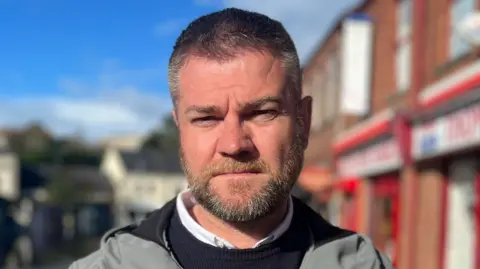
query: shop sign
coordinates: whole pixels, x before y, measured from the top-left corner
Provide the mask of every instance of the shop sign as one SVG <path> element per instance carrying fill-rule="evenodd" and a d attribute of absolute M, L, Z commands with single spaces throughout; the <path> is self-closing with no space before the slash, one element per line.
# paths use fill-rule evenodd
<path fill-rule="evenodd" d="M 401 166 L 403 162 L 401 156 L 399 146 L 396 139 L 392 138 L 387 140 L 386 140 L 362 150 L 353 153 L 339 158 L 337 164 L 337 170 L 340 177 L 348 178 L 349 177 L 365 177 L 397 169 Z"/>
<path fill-rule="evenodd" d="M 480 144 L 480 103 L 463 109 L 443 117 L 441 117 L 427 123 L 414 127 L 413 130 L 412 153 L 415 159 L 419 159 L 452 152 L 470 147 L 475 146 Z"/>

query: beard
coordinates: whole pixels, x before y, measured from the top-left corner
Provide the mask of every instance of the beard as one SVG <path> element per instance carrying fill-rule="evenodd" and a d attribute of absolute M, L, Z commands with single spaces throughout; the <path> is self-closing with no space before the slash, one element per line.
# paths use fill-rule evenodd
<path fill-rule="evenodd" d="M 268 164 L 259 159 L 246 162 L 241 162 L 232 158 L 226 158 L 221 161 L 210 165 L 206 167 L 198 174 L 193 174 L 184 158 L 184 152 L 182 146 L 180 149 L 180 158 L 182 166 L 188 180 L 190 191 L 197 203 L 216 217 L 224 221 L 234 223 L 241 223 L 250 222 L 259 219 L 268 215 L 276 209 L 288 198 L 293 187 L 301 171 L 303 164 L 303 160 L 304 140 L 300 134 L 301 128 L 298 128 L 290 150 L 286 153 L 280 168 L 276 170 L 271 168 Z M 215 176 L 224 173 L 250 171 L 263 174 L 269 176 L 264 184 L 252 194 L 253 188 L 251 182 L 232 182 L 229 186 L 230 193 L 245 198 L 240 202 L 234 202 L 216 192 L 212 186 L 211 181 Z M 301 126 L 297 121 L 297 127 Z"/>

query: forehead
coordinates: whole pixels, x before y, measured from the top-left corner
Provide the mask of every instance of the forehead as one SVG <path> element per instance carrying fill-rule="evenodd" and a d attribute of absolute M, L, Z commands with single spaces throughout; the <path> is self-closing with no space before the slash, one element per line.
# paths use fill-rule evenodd
<path fill-rule="evenodd" d="M 257 52 L 248 52 L 240 54 L 236 57 L 223 62 L 201 57 L 191 57 L 186 61 L 184 66 L 180 70 L 179 75 L 179 105 L 184 104 L 188 105 L 195 104 L 210 103 L 216 105 L 220 105 L 228 99 L 231 101 L 232 97 L 237 103 L 247 102 L 257 98 L 262 98 L 266 96 L 272 96 L 283 97 L 285 94 L 286 73 L 281 59 L 270 54 Z"/>

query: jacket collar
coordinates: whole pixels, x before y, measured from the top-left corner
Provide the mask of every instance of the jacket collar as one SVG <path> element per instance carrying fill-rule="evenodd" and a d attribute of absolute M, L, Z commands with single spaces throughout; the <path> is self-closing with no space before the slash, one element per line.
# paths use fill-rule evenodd
<path fill-rule="evenodd" d="M 148 214 L 144 220 L 137 225 L 135 224 L 112 230 L 105 235 L 102 241 L 105 242 L 110 237 L 123 233 L 128 233 L 148 241 L 154 242 L 169 251 L 170 249 L 166 235 L 166 231 L 173 215 L 176 209 L 176 197 L 168 202 L 162 207 Z M 293 197 L 292 196 L 294 208 L 294 218 L 300 216 L 306 220 L 309 225 L 313 242 L 311 244 L 317 247 L 328 243 L 332 241 L 352 235 L 354 232 L 342 229 L 332 225 L 316 212 L 297 198 Z"/>

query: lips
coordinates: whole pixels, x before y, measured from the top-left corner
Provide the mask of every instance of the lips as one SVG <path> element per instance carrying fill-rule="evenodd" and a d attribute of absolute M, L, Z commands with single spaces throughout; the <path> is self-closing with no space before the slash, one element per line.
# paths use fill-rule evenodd
<path fill-rule="evenodd" d="M 259 174 L 259 172 L 253 171 L 236 171 L 234 172 L 224 172 L 216 174 L 218 175 L 236 175 L 253 174 Z"/>

